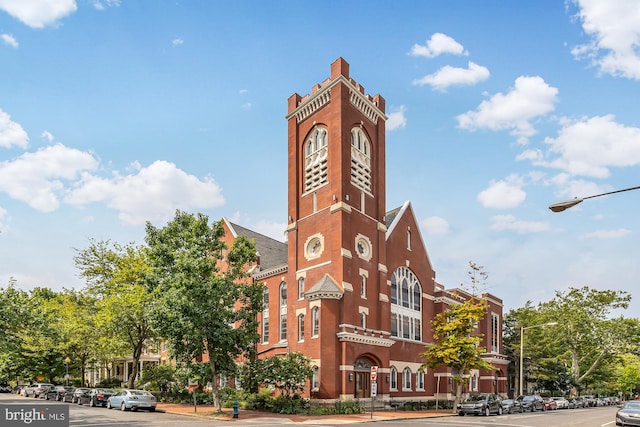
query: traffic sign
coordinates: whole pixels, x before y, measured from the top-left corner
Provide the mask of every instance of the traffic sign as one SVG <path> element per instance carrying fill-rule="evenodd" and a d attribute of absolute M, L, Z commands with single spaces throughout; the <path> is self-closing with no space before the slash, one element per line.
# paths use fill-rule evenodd
<path fill-rule="evenodd" d="M 372 367 L 371 365 L 371 381 L 374 382 L 377 380 L 377 376 L 378 366 L 373 365 Z"/>

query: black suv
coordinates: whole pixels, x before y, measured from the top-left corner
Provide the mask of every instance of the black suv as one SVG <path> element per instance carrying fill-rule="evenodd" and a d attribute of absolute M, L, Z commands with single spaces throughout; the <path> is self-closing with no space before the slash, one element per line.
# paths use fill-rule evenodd
<path fill-rule="evenodd" d="M 487 393 L 481 393 L 483 394 L 471 395 L 457 406 L 458 415 L 463 416 L 468 414 L 488 416 L 493 413 L 501 415 L 503 411 L 502 406 L 502 399 L 497 394 Z"/>
<path fill-rule="evenodd" d="M 546 409 L 544 401 L 541 396 L 537 395 L 528 395 L 524 396 L 520 396 L 517 398 L 521 403 L 523 411 L 526 412 L 528 411 L 533 412 L 538 410 L 545 411 Z"/>

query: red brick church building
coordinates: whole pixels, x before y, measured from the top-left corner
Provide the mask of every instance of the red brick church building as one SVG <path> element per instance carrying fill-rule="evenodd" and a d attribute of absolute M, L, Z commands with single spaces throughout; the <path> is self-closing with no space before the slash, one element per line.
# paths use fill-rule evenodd
<path fill-rule="evenodd" d="M 225 220 L 228 244 L 240 234 L 254 239 L 260 257 L 252 278 L 266 284 L 265 305 L 260 317 L 261 341 L 258 346 L 259 358 L 299 351 L 312 360 L 314 375 L 306 393 L 308 397 L 320 399 L 340 399 L 369 398 L 372 393 L 372 369 L 376 372 L 376 399 L 451 400 L 450 372 L 444 367 L 435 371 L 420 367 L 424 361 L 418 356 L 432 341 L 431 319 L 450 305 L 469 295 L 459 290 L 448 290 L 438 283 L 410 201 L 388 211 L 386 204 L 386 182 L 385 99 L 379 95 L 369 96 L 363 87 L 350 77 L 349 64 L 339 57 L 331 66 L 330 78 L 312 87 L 311 93 L 304 96 L 293 94 L 288 100 L 288 222 L 285 244 Z M 496 370 L 472 372 L 465 392 L 495 392 L 506 395 L 507 359 L 502 353 L 502 301 L 493 295 L 483 294 L 489 305 L 487 316 L 478 326 L 478 332 L 484 334 L 485 357 Z"/>

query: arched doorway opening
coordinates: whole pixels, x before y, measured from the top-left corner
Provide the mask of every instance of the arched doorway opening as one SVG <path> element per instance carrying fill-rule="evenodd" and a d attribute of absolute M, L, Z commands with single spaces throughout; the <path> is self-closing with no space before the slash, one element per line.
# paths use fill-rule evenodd
<path fill-rule="evenodd" d="M 371 370 L 372 362 L 369 360 L 360 358 L 354 364 L 354 374 L 355 378 L 354 389 L 354 398 L 371 398 Z"/>

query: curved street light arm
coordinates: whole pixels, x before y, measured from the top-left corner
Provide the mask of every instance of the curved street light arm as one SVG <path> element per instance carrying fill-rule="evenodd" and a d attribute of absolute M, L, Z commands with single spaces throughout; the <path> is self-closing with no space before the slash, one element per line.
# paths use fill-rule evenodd
<path fill-rule="evenodd" d="M 640 186 L 633 187 L 619 190 L 618 190 L 590 196 L 581 198 L 576 198 L 563 201 L 557 202 L 549 206 L 549 209 L 554 212 L 561 212 L 574 206 L 580 203 L 584 200 L 602 196 L 623 192 L 640 189 Z"/>

